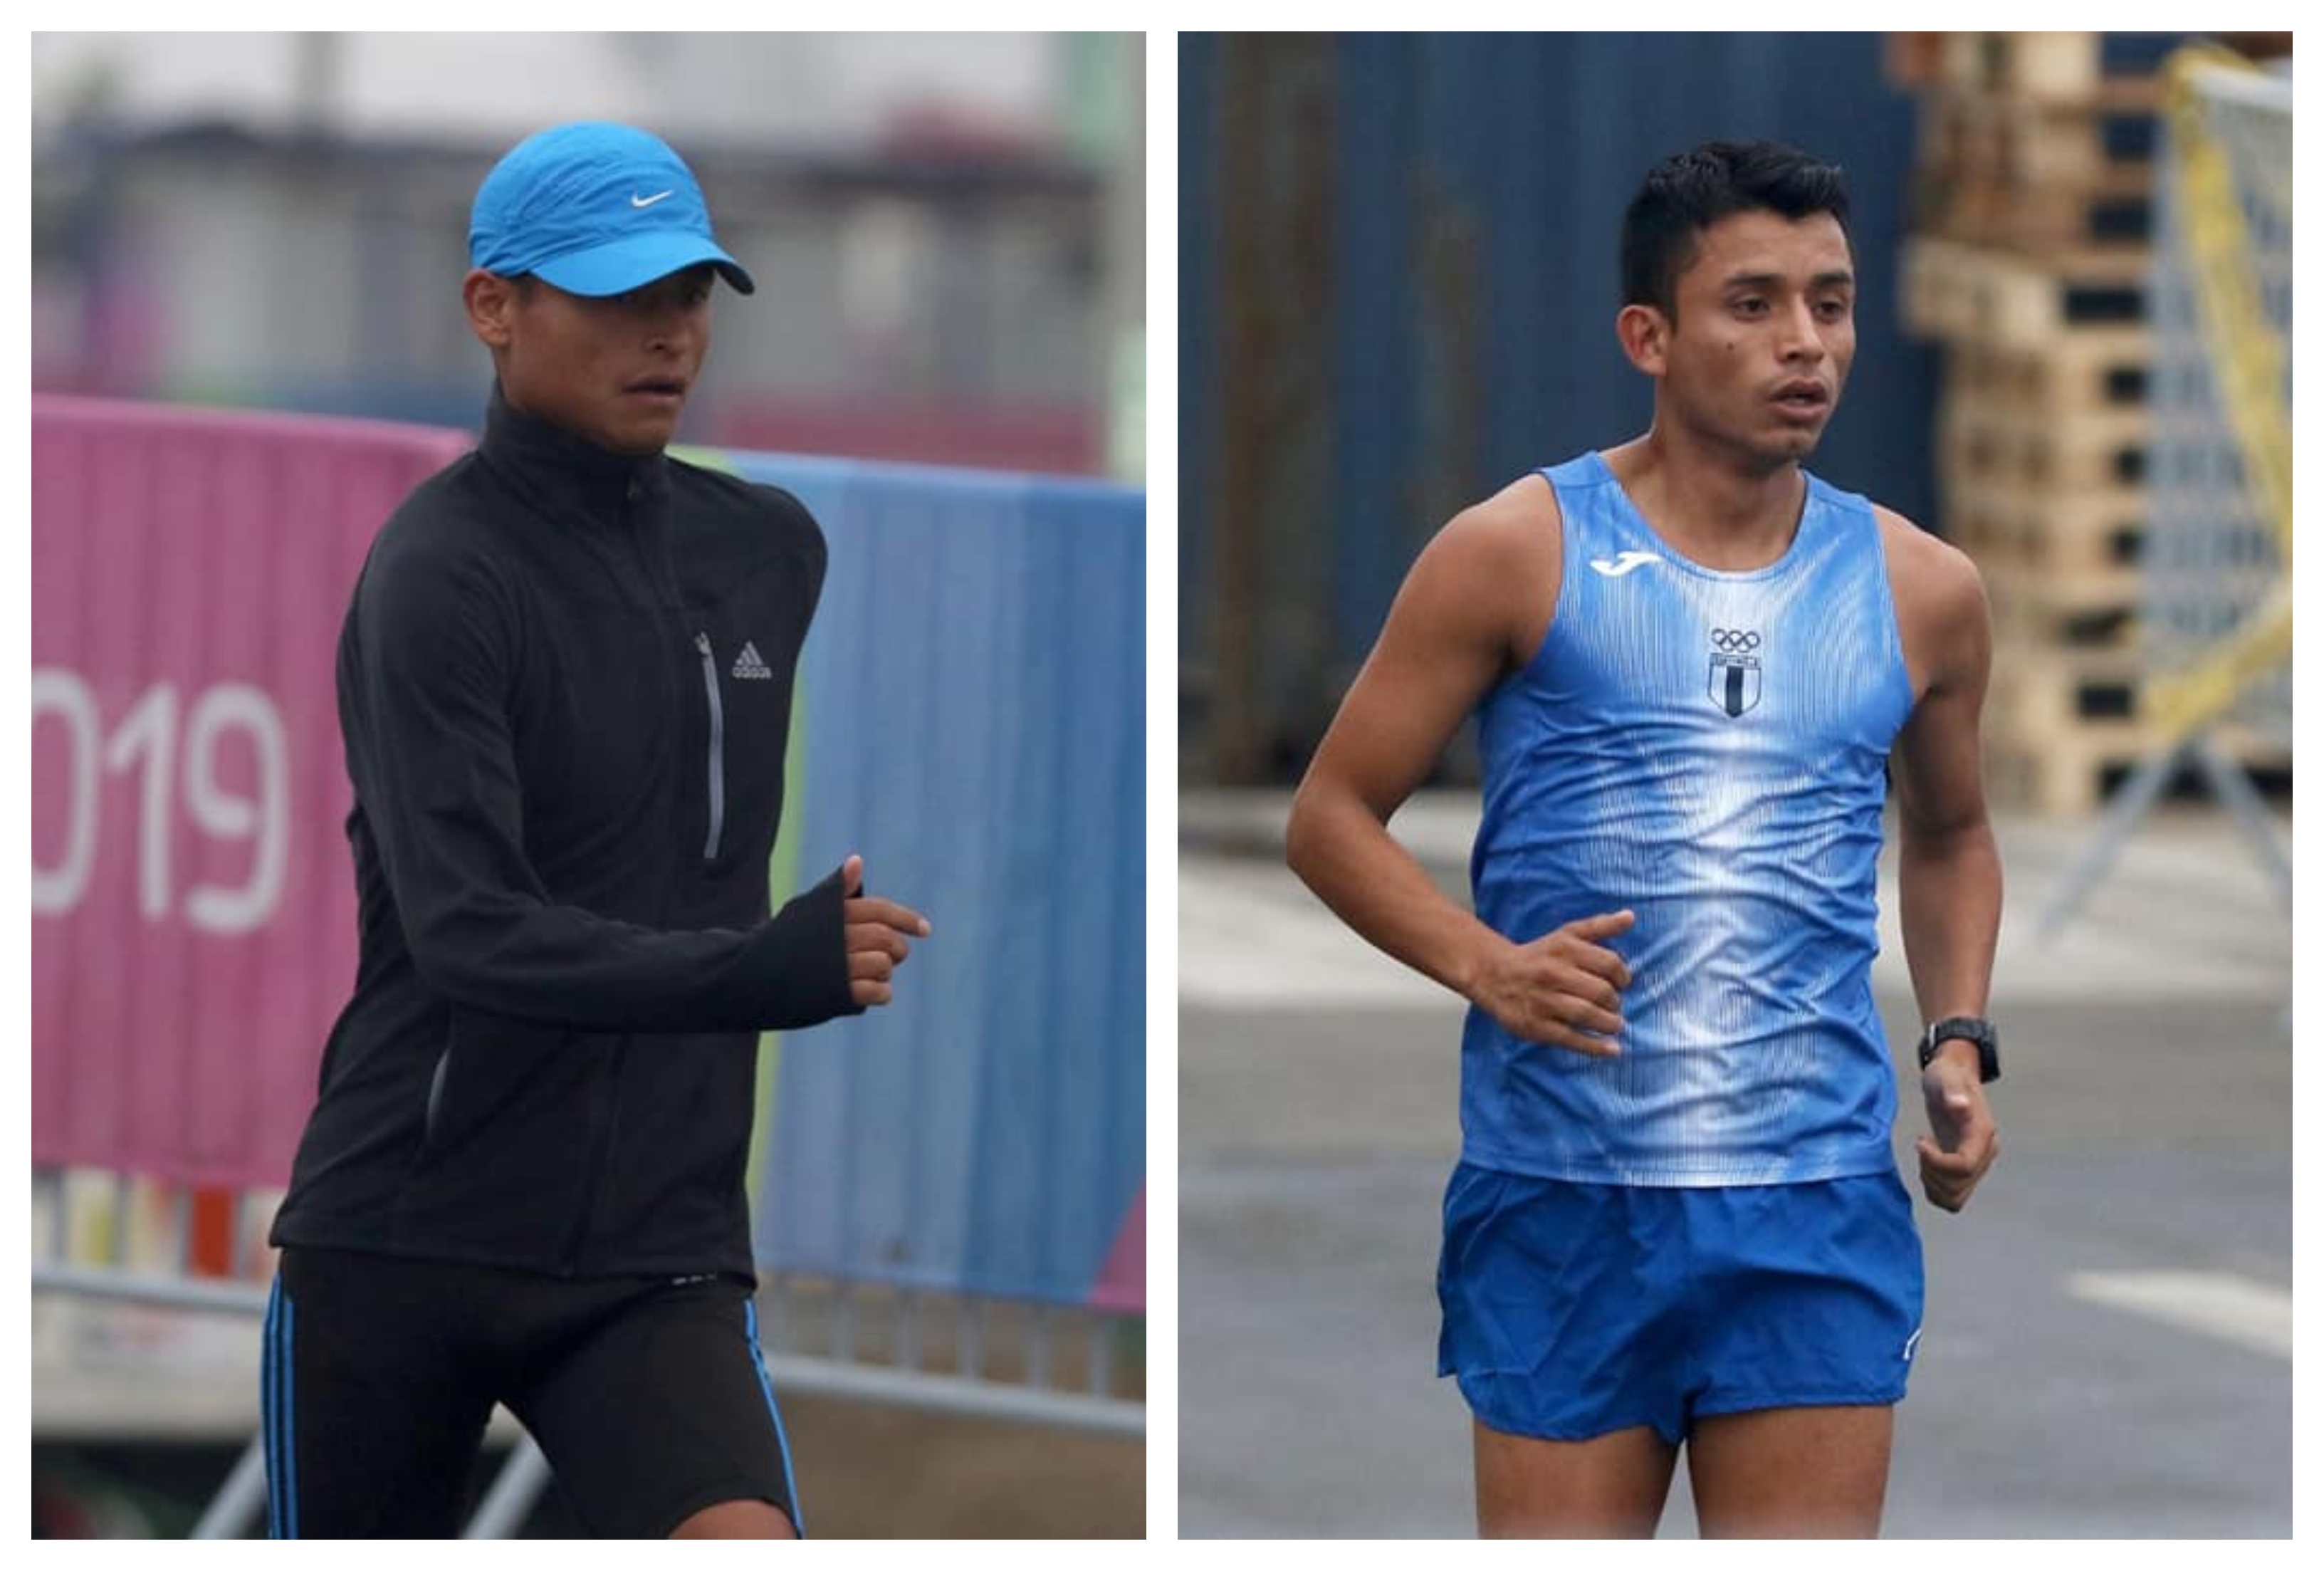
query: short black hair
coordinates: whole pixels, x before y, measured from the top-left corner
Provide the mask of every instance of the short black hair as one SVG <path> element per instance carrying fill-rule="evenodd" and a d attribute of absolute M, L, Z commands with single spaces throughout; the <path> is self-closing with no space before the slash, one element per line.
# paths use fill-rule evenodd
<path fill-rule="evenodd" d="M 1650 170 L 1627 210 L 1622 226 L 1620 263 L 1624 303 L 1654 306 L 1676 319 L 1676 280 L 1694 260 L 1700 232 L 1734 213 L 1765 209 L 1794 220 L 1829 212 L 1847 234 L 1849 210 L 1841 169 L 1781 143 L 1713 141 L 1666 159 Z"/>

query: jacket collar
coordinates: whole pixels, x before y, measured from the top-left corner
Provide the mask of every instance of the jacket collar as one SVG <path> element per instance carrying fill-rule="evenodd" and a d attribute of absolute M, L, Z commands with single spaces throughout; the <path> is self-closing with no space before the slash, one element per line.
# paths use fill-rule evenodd
<path fill-rule="evenodd" d="M 661 453 L 638 457 L 610 451 L 569 430 L 513 408 L 496 379 L 490 398 L 480 450 L 487 461 L 508 473 L 553 515 L 574 513 L 611 523 L 622 522 L 631 504 L 641 501 L 659 503 L 666 499 L 669 485 L 669 459 Z"/>

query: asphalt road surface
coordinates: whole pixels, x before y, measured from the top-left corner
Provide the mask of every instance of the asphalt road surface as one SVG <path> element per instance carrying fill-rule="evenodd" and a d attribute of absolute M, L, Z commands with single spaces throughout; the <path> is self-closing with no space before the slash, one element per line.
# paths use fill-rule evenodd
<path fill-rule="evenodd" d="M 2003 824 L 2009 901 L 1993 1007 L 2005 1030 L 2005 1079 L 1992 1089 L 2005 1153 L 1964 1215 L 1919 1205 L 1930 1276 L 1925 1334 L 1899 1422 L 1884 1533 L 1895 1538 L 2284 1537 L 2292 1531 L 2291 935 L 2277 897 L 2224 816 L 2187 809 L 2144 832 L 2056 944 L 2034 943 L 2030 918 L 2085 842 L 2086 825 Z M 1434 1377 L 1434 1270 L 1442 1186 L 1457 1152 L 1457 1035 L 1462 1006 L 1338 929 L 1272 854 L 1280 799 L 1208 799 L 1185 804 L 1180 920 L 1180 1533 L 1200 1537 L 1464 1536 L 1474 1531 L 1467 1414 L 1454 1386 Z M 1395 827 L 1447 887 L 1457 890 L 1473 809 L 1456 798 L 1417 801 Z M 1892 918 L 1875 979 L 1894 1041 L 1907 1054 L 1917 1030 Z M 1924 1124 L 1908 1077 L 1897 1140 L 1910 1183 L 1910 1141 Z M 1662 1532 L 1696 1531 L 1682 1466 Z"/>

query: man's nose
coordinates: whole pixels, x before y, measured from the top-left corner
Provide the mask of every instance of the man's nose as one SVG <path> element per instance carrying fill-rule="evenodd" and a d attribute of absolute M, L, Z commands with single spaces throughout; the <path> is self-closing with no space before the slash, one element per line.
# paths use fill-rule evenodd
<path fill-rule="evenodd" d="M 696 314 L 681 302 L 647 302 L 639 307 L 648 344 L 657 348 L 681 347 L 689 342 L 696 330 Z"/>
<path fill-rule="evenodd" d="M 1822 336 L 1821 325 L 1817 320 L 1812 307 L 1803 300 L 1784 315 L 1779 352 L 1785 359 L 1800 358 L 1813 362 L 1821 360 L 1828 353 Z"/>

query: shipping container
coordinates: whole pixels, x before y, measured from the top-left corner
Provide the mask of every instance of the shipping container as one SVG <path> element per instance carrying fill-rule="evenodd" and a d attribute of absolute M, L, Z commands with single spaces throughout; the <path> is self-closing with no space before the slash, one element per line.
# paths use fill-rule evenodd
<path fill-rule="evenodd" d="M 1188 779 L 1240 782 L 1295 779 L 1372 640 L 1411 559 L 1450 514 L 1532 468 L 1637 434 L 1652 415 L 1648 384 L 1624 361 L 1614 335 L 1620 217 L 1646 169 L 1664 156 L 1711 138 L 1774 137 L 1839 162 L 1848 173 L 1860 286 L 1858 358 L 1844 403 L 1812 465 L 1828 479 L 1925 521 L 1932 512 L 1933 352 L 1904 337 L 1896 310 L 1896 259 L 1908 220 L 1914 145 L 1914 102 L 1882 78 L 1882 34 L 1184 35 L 1181 47 L 1180 336 L 1182 773 Z"/>

